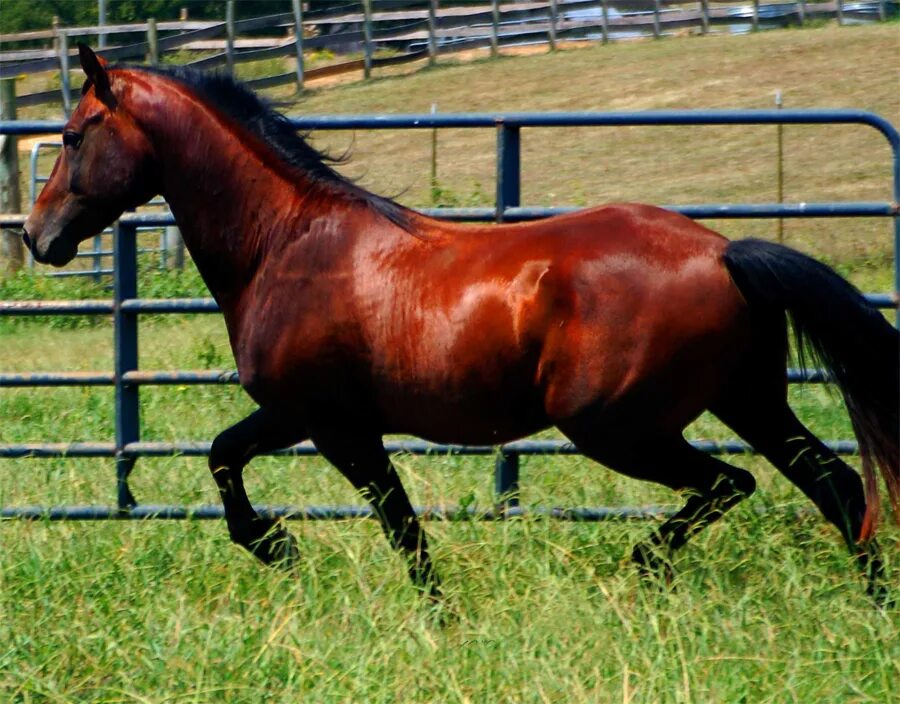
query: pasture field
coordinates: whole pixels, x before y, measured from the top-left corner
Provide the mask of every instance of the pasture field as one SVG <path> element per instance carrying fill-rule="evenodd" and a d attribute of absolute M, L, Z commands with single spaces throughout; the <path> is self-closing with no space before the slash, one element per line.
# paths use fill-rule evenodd
<path fill-rule="evenodd" d="M 541 520 L 430 522 L 427 527 L 453 615 L 441 627 L 418 600 L 377 526 L 371 521 L 291 523 L 304 558 L 295 575 L 269 571 L 231 543 L 221 522 L 1 523 L 0 528 L 0 702 L 748 702 L 899 702 L 900 611 L 874 609 L 835 531 L 767 463 L 747 455 L 729 460 L 755 471 L 760 491 L 676 556 L 677 590 L 664 594 L 641 587 L 627 559 L 631 546 L 653 527 L 649 522 L 582 524 Z M 895 24 L 624 44 L 456 65 L 312 92 L 290 110 L 308 113 L 365 112 L 459 111 L 767 107 L 780 87 L 790 107 L 861 107 L 900 122 L 895 56 L 900 55 Z M 567 130 L 524 133 L 523 204 L 561 205 L 632 199 L 660 203 L 774 201 L 775 127 L 755 128 Z M 440 134 L 438 187 L 429 182 L 430 132 L 357 134 L 348 174 L 409 204 L 489 205 L 493 186 L 493 132 Z M 889 199 L 889 152 L 872 130 L 791 127 L 785 130 L 786 200 Z M 0 442 L 109 440 L 113 435 L 111 389 L 4 389 L 0 395 Z M 109 370 L 113 337 L 107 320 L 0 320 L 1 370 Z M 672 492 L 618 476 L 580 457 L 544 457 L 522 461 L 522 502 L 526 506 L 678 505 Z M 821 257 L 867 291 L 891 291 L 893 256 L 889 225 L 882 220 L 788 220 L 785 241 Z M 0 461 L 0 505 L 114 503 L 114 468 L 109 460 Z M 145 387 L 142 391 L 142 440 L 208 439 L 253 409 L 236 387 Z M 221 321 L 208 315 L 141 319 L 141 368 L 229 368 L 233 365 Z M 395 457 L 414 504 L 492 506 L 491 458 Z M 338 474 L 319 459 L 259 458 L 246 471 L 249 495 L 259 503 L 340 504 L 358 501 Z M 131 484 L 142 503 L 213 504 L 219 500 L 202 458 L 140 459 Z M 792 388 L 794 410 L 823 439 L 849 438 L 851 430 L 841 403 L 822 386 Z M 102 288 L 25 276 L 0 283 L 1 297 L 108 296 Z M 157 275 L 145 268 L 140 295 L 202 295 L 196 273 Z M 885 521 L 881 537 L 895 591 L 900 592 L 900 530 Z M 773 236 L 773 221 L 711 223 L 731 236 Z M 696 440 L 733 437 L 713 420 L 703 416 L 688 431 Z M 338 133 L 316 139 L 338 151 L 351 143 L 350 135 Z"/>

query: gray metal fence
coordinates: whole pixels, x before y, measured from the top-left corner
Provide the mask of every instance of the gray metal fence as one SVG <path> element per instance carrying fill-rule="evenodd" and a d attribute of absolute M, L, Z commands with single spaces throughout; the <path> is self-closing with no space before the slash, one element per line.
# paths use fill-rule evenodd
<path fill-rule="evenodd" d="M 115 439 L 107 442 L 0 444 L 0 458 L 107 457 L 116 459 L 119 504 L 114 507 L 8 507 L 0 509 L 0 517 L 58 520 L 81 520 L 115 518 L 221 518 L 219 507 L 138 506 L 127 484 L 139 456 L 208 456 L 210 442 L 141 442 L 139 387 L 146 385 L 238 384 L 236 371 L 154 371 L 138 369 L 138 321 L 141 314 L 215 313 L 218 309 L 212 299 L 143 299 L 138 297 L 136 230 L 142 226 L 164 226 L 174 222 L 169 214 L 128 214 L 121 219 L 114 232 L 114 294 L 112 300 L 52 301 L 0 301 L 0 315 L 113 315 L 114 370 L 110 372 L 0 373 L 0 387 L 111 386 L 115 395 Z M 493 129 L 496 133 L 496 200 L 494 208 L 445 208 L 424 211 L 431 215 L 458 220 L 505 221 L 533 219 L 570 211 L 574 208 L 521 207 L 520 148 L 523 128 L 539 127 L 691 125 L 855 124 L 876 129 L 887 139 L 892 151 L 892 201 L 695 205 L 667 207 L 695 218 L 883 217 L 892 219 L 894 236 L 895 292 L 866 294 L 870 301 L 881 308 L 896 308 L 900 286 L 900 208 L 900 133 L 885 119 L 872 113 L 854 110 L 792 110 L 724 111 L 653 111 L 634 113 L 547 113 L 306 117 L 292 120 L 298 129 L 411 129 L 458 128 Z M 495 448 L 435 444 L 419 441 L 395 441 L 385 444 L 390 452 L 495 456 L 495 487 L 501 509 L 477 515 L 489 519 L 523 512 L 516 502 L 520 456 L 578 453 L 571 444 L 559 441 L 525 440 Z M 595 520 L 662 515 L 659 508 L 573 508 L 547 511 L 548 515 L 562 519 Z M 371 515 L 367 508 L 344 506 L 299 508 L 267 506 L 261 512 L 286 518 L 329 519 Z M 0 134 L 26 135 L 61 130 L 61 122 L 0 122 Z M 752 452 L 743 442 L 694 442 L 701 451 L 719 454 Z M 820 383 L 828 380 L 822 372 L 789 370 L 791 383 Z M 454 509 L 421 508 L 423 516 L 439 519 L 462 515 Z M 839 454 L 856 453 L 855 441 L 838 440 L 827 443 Z M 274 454 L 310 455 L 316 452 L 312 444 L 304 443 Z M 21 226 L 25 216 L 0 214 L 0 227 Z"/>

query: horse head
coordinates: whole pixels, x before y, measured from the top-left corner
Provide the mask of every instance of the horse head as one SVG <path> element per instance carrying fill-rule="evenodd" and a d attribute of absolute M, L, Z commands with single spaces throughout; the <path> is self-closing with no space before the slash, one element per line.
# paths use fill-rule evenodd
<path fill-rule="evenodd" d="M 79 243 L 99 233 L 117 219 L 124 211 L 145 203 L 159 192 L 159 181 L 153 149 L 148 139 L 121 104 L 127 88 L 122 77 L 116 78 L 117 72 L 108 71 L 105 62 L 84 45 L 79 44 L 80 60 L 86 79 L 79 104 L 63 129 L 63 147 L 49 178 L 24 225 L 23 238 L 36 261 L 62 267 L 75 257 Z"/>

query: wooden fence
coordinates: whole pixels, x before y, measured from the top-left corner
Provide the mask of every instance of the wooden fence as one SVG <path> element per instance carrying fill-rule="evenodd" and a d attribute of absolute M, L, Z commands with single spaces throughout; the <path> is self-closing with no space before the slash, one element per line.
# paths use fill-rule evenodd
<path fill-rule="evenodd" d="M 62 100 L 65 111 L 71 110 L 73 89 L 69 76 L 77 41 L 95 42 L 100 35 L 120 42 L 101 51 L 109 61 L 137 60 L 158 63 L 177 50 L 182 61 L 185 52 L 214 52 L 186 63 L 201 68 L 233 68 L 239 63 L 294 56 L 295 70 L 248 81 L 255 88 L 294 83 L 301 89 L 307 79 L 360 70 L 368 78 L 374 68 L 425 59 L 433 64 L 441 53 L 488 47 L 495 56 L 502 46 L 543 43 L 554 49 L 558 42 L 572 40 L 608 41 L 639 36 L 660 37 L 678 32 L 743 31 L 805 23 L 813 19 L 834 18 L 839 22 L 882 21 L 897 14 L 898 0 L 882 0 L 763 3 L 759 0 L 693 0 L 545 0 L 538 2 L 505 2 L 489 0 L 489 4 L 474 4 L 459 0 L 364 0 L 327 12 L 304 12 L 301 0 L 294 0 L 293 12 L 235 21 L 233 0 L 227 1 L 225 22 L 181 21 L 83 27 L 61 27 L 15 34 L 0 34 L 0 75 L 7 78 L 36 72 L 59 71 L 60 89 L 16 97 L 19 107 Z M 304 54 L 323 49 L 340 56 L 362 55 L 357 58 L 309 70 L 304 65 Z M 9 49 L 10 44 L 29 45 Z"/>

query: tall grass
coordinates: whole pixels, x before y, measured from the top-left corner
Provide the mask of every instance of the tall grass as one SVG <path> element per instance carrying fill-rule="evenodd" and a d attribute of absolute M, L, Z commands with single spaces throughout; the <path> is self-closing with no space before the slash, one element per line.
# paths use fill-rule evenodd
<path fill-rule="evenodd" d="M 879 612 L 865 599 L 849 565 L 816 518 L 761 517 L 748 507 L 702 538 L 678 560 L 677 590 L 663 594 L 642 588 L 622 555 L 647 527 L 627 525 L 571 525 L 539 520 L 431 525 L 435 554 L 456 619 L 439 628 L 407 584 L 401 566 L 371 522 L 294 525 L 304 559 L 295 576 L 265 570 L 228 543 L 220 524 L 5 525 L 0 664 L 0 689 L 9 701 L 233 701 L 598 702 L 795 702 L 896 701 L 900 628 L 895 612 Z"/>

